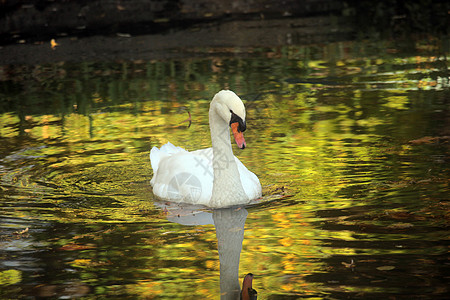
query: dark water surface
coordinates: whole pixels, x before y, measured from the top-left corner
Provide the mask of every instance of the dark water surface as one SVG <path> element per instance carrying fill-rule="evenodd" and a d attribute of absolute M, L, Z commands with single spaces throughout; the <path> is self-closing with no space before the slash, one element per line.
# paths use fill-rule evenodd
<path fill-rule="evenodd" d="M 9 299 L 42 297 L 94 299 L 98 298 L 213 299 L 232 294 L 237 283 L 249 272 L 254 274 L 254 286 L 260 299 L 443 299 L 447 298 L 450 269 L 449 254 L 449 101 L 448 40 L 431 39 L 399 44 L 389 41 L 344 42 L 306 47 L 195 49 L 191 58 L 160 61 L 123 61 L 0 67 L 0 298 Z M 247 207 L 215 211 L 199 209 L 192 214 L 189 209 L 155 204 L 149 183 L 152 173 L 148 155 L 150 148 L 168 142 L 192 150 L 210 146 L 208 111 L 210 98 L 222 88 L 232 89 L 246 101 L 247 113 L 246 150 L 233 149 L 240 160 L 259 177 L 263 186 L 264 200 Z M 192 117 L 192 126 L 187 122 L 188 110 Z"/>

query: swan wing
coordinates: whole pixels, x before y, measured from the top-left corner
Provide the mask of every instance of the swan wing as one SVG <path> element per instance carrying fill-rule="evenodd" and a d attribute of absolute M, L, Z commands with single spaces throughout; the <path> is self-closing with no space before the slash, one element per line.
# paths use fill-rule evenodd
<path fill-rule="evenodd" d="M 235 160 L 238 167 L 241 182 L 244 190 L 249 200 L 250 199 L 251 200 L 259 198 L 262 196 L 262 190 L 260 182 L 258 178 L 253 172 L 249 171 L 241 161 L 235 156 Z"/>
<path fill-rule="evenodd" d="M 161 148 L 153 147 L 150 152 L 150 159 L 152 168 L 155 174 L 157 172 L 161 159 L 172 155 L 176 153 L 184 152 L 188 152 L 186 150 L 180 147 L 174 146 L 172 143 L 168 142 L 168 143 L 162 146 Z"/>
<path fill-rule="evenodd" d="M 186 203 L 207 205 L 211 199 L 213 182 L 212 153 L 212 148 L 210 148 L 189 152 L 179 147 L 166 144 L 161 149 L 153 148 L 150 155 L 152 167 L 154 171 L 153 177 L 150 183 L 153 187 L 154 194 L 160 199 Z"/>

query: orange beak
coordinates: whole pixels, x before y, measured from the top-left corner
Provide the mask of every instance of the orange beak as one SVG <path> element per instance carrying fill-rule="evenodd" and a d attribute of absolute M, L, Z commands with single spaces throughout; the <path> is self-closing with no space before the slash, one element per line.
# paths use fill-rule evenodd
<path fill-rule="evenodd" d="M 246 143 L 242 132 L 238 130 L 239 123 L 237 122 L 231 124 L 231 128 L 235 139 L 236 143 L 240 149 L 244 149 L 246 147 Z"/>

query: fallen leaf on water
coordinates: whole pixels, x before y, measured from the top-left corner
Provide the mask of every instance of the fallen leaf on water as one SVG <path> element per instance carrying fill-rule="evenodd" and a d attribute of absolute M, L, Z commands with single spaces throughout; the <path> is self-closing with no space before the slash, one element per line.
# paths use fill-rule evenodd
<path fill-rule="evenodd" d="M 380 271 L 389 271 L 395 269 L 395 266 L 382 266 L 375 268 Z"/>
<path fill-rule="evenodd" d="M 96 247 L 92 245 L 84 245 L 72 243 L 70 244 L 68 244 L 59 248 L 59 250 L 70 251 L 82 250 L 89 249 L 93 249 Z"/>
<path fill-rule="evenodd" d="M 50 43 L 51 45 L 51 47 L 53 50 L 58 46 L 60 45 L 54 40 L 56 39 L 51 39 Z"/>
<path fill-rule="evenodd" d="M 13 233 L 17 235 L 22 235 L 28 232 L 29 228 L 27 227 L 28 228 L 24 228 L 26 229 L 19 231 Z"/>

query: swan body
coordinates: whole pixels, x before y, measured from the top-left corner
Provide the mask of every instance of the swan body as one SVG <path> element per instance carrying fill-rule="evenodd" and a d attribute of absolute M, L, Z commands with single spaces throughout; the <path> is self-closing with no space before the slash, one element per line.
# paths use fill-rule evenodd
<path fill-rule="evenodd" d="M 153 147 L 150 153 L 151 164 L 154 174 L 151 183 L 155 196 L 160 199 L 168 201 L 204 205 L 209 207 L 218 208 L 245 204 L 262 196 L 261 185 L 257 176 L 246 168 L 239 159 L 234 156 L 232 150 L 229 130 L 231 126 L 236 143 L 243 150 L 246 145 L 242 132 L 246 130 L 245 115 L 245 108 L 240 98 L 233 91 L 223 90 L 216 94 L 210 104 L 209 119 L 211 133 L 212 147 L 189 152 L 180 147 L 175 146 L 169 142 L 160 148 Z"/>

